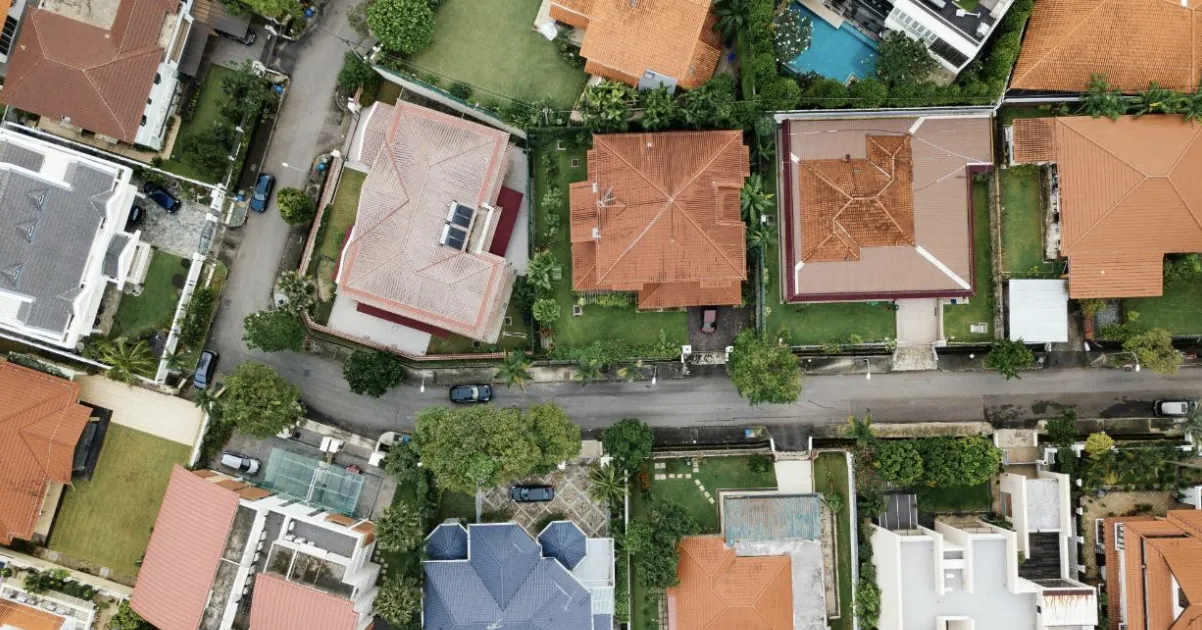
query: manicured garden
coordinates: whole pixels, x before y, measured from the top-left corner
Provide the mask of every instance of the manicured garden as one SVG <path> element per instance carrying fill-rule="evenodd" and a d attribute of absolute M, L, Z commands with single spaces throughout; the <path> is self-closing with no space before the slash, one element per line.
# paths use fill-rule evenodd
<path fill-rule="evenodd" d="M 853 628 L 852 617 L 853 606 L 852 602 L 853 582 L 851 547 L 851 523 L 850 502 L 856 498 L 849 495 L 848 465 L 844 452 L 823 452 L 814 461 L 814 489 L 826 498 L 830 506 L 830 496 L 837 495 L 842 498 L 838 501 L 840 509 L 836 511 L 837 544 L 836 553 L 840 618 L 831 621 L 831 630 L 849 630 Z"/>
<path fill-rule="evenodd" d="M 981 512 L 990 510 L 992 501 L 990 493 L 990 482 L 966 486 L 936 487 L 920 487 L 916 489 L 917 499 L 920 510 L 934 512 L 959 512 L 964 511 Z"/>
<path fill-rule="evenodd" d="M 1010 277 L 1026 278 L 1037 277 L 1054 277 L 1059 265 L 1045 261 L 1044 238 L 1044 227 L 1045 211 L 1042 189 L 1042 174 L 1039 168 L 1032 166 L 1020 166 L 1000 170 L 1002 228 L 1004 273 Z"/>
<path fill-rule="evenodd" d="M 484 103 L 509 97 L 531 102 L 549 96 L 561 107 L 569 108 L 583 89 L 586 76 L 581 68 L 573 67 L 559 57 L 556 46 L 534 30 L 533 25 L 539 3 L 514 1 L 498 2 L 480 2 L 476 0 L 444 0 L 436 12 L 436 25 L 432 44 L 402 64 L 420 77 L 433 73 L 441 77 L 440 88 L 449 89 L 453 83 L 460 82 L 475 87 L 469 98 Z"/>
<path fill-rule="evenodd" d="M 109 424 L 93 479 L 86 481 L 77 481 L 66 491 L 49 538 L 49 548 L 69 556 L 97 564 L 129 576 L 137 575 L 138 564 L 145 552 L 174 464 L 186 464 L 191 450 L 188 446 L 115 424 Z"/>
<path fill-rule="evenodd" d="M 1135 325 L 1140 329 L 1162 328 L 1177 336 L 1202 335 L 1202 283 L 1195 280 L 1166 283 L 1161 297 L 1125 299 L 1124 304 L 1129 320 L 1131 311 L 1139 313 Z"/>
<path fill-rule="evenodd" d="M 154 250 L 141 295 L 122 295 L 109 337 L 113 338 L 138 336 L 152 331 L 169 329 L 177 306 L 190 261 L 160 250 Z"/>
<path fill-rule="evenodd" d="M 222 121 L 221 105 L 225 98 L 221 81 L 226 77 L 234 75 L 238 71 L 228 68 L 214 65 L 210 68 L 203 84 L 197 88 L 199 92 L 191 117 L 186 121 L 181 123 L 175 146 L 171 158 L 163 163 L 162 167 L 166 170 L 188 177 L 211 183 L 218 183 L 224 175 L 224 169 L 206 169 L 182 161 L 183 149 L 180 142 L 185 138 L 205 132 Z"/>
<path fill-rule="evenodd" d="M 974 286 L 976 294 L 970 298 L 968 304 L 944 305 L 944 330 L 948 340 L 954 342 L 985 342 L 993 339 L 992 330 L 994 318 L 994 291 L 992 271 L 992 244 L 989 219 L 989 196 L 990 188 L 988 180 L 976 180 L 972 188 L 972 200 L 974 209 L 973 228 L 974 258 Z M 987 323 L 987 333 L 973 333 L 970 326 L 980 323 Z"/>

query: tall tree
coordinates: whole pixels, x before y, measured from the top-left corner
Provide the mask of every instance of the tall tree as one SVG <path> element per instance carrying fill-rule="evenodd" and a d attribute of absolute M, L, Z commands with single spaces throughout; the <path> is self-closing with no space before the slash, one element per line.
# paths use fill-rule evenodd
<path fill-rule="evenodd" d="M 752 330 L 745 330 L 736 336 L 734 349 L 727 366 L 732 381 L 741 396 L 753 405 L 764 403 L 791 403 L 796 401 L 801 392 L 801 375 L 800 364 L 789 348 L 761 339 Z"/>
<path fill-rule="evenodd" d="M 902 84 L 915 84 L 924 82 L 938 66 L 937 62 L 930 56 L 924 43 L 899 32 L 889 31 L 882 40 L 879 46 L 876 67 L 876 76 L 883 82 L 889 85 Z"/>
<path fill-rule="evenodd" d="M 394 552 L 410 552 L 419 547 L 423 540 L 423 530 L 420 511 L 414 506 L 406 502 L 397 502 L 384 510 L 383 516 L 375 520 L 375 531 L 377 543 L 381 550 Z"/>
<path fill-rule="evenodd" d="M 551 470 L 560 463 L 576 458 L 581 452 L 581 431 L 579 426 L 571 422 L 563 408 L 553 402 L 544 402 L 530 406 L 526 413 L 537 443 L 541 451 L 541 456 L 535 470 Z"/>
<path fill-rule="evenodd" d="M 244 334 L 243 339 L 249 349 L 260 349 L 267 352 L 287 351 L 302 352 L 307 334 L 305 327 L 295 314 L 287 310 L 274 309 L 249 314 L 244 319 Z"/>
<path fill-rule="evenodd" d="M 277 373 L 273 367 L 257 362 L 247 362 L 238 366 L 226 382 L 227 388 L 222 400 L 223 419 L 233 424 L 240 432 L 257 439 L 265 439 L 295 425 L 304 418 L 305 407 L 300 401 L 300 391 Z"/>
<path fill-rule="evenodd" d="M 376 612 L 392 626 L 396 628 L 407 628 L 418 618 L 421 610 L 422 596 L 422 589 L 416 578 L 405 576 L 403 577 L 387 577 L 382 581 L 374 604 Z"/>
<path fill-rule="evenodd" d="M 428 0 L 375 0 L 367 10 L 367 23 L 372 33 L 378 38 L 385 49 L 403 55 L 412 55 L 426 48 L 433 40 L 435 17 Z"/>
<path fill-rule="evenodd" d="M 530 369 L 532 364 L 524 352 L 519 350 L 505 353 L 502 363 L 493 378 L 500 381 L 508 387 L 517 386 L 523 391 L 526 383 L 532 380 Z"/>
<path fill-rule="evenodd" d="M 1003 340 L 994 342 L 989 353 L 985 359 L 985 367 L 996 371 L 1007 380 L 1016 379 L 1021 379 L 1020 371 L 1032 367 L 1035 363 L 1034 353 L 1026 346 L 1022 339 L 1016 340 Z"/>
<path fill-rule="evenodd" d="M 654 433 L 651 427 L 642 421 L 634 418 L 624 418 L 602 432 L 602 443 L 605 454 L 612 458 L 612 464 L 626 475 L 638 472 L 646 460 L 650 458 L 654 439 Z"/>
<path fill-rule="evenodd" d="M 1175 374 L 1183 364 L 1184 360 L 1183 355 L 1173 347 L 1171 334 L 1163 329 L 1155 328 L 1133 336 L 1124 342 L 1123 349 L 1133 353 L 1141 365 L 1154 372 L 1168 375 Z"/>
<path fill-rule="evenodd" d="M 391 353 L 376 349 L 356 349 L 343 364 L 343 375 L 352 392 L 376 398 L 381 397 L 389 390 L 404 381 L 406 375 L 404 365 L 399 357 Z"/>

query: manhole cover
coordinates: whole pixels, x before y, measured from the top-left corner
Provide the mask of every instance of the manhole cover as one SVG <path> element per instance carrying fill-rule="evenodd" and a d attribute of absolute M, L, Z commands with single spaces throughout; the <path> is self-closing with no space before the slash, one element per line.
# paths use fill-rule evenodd
<path fill-rule="evenodd" d="M 310 370 L 306 369 L 302 371 L 305 378 L 310 376 Z"/>

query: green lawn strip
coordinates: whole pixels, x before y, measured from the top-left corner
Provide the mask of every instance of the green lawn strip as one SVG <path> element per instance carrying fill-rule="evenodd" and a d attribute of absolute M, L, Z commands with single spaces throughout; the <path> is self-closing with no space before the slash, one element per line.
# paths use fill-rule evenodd
<path fill-rule="evenodd" d="M 174 464 L 186 464 L 191 450 L 188 446 L 115 424 L 109 425 L 93 478 L 88 481 L 77 481 L 67 491 L 55 519 L 49 542 L 50 549 L 104 566 L 121 573 L 135 576 L 138 571 L 137 563 L 145 552 Z"/>
<path fill-rule="evenodd" d="M 335 197 L 323 216 L 324 229 L 321 235 L 321 240 L 315 244 L 312 259 L 323 257 L 337 260 L 348 228 L 355 222 L 360 194 L 366 177 L 366 173 L 344 167 Z"/>
<path fill-rule="evenodd" d="M 1040 277 L 1054 273 L 1056 265 L 1044 261 L 1044 241 L 1043 237 L 1044 211 L 1041 187 L 1042 174 L 1038 168 L 1033 166 L 1021 166 L 1002 170 L 1000 174 L 1004 257 L 1004 272 L 1017 277 Z"/>
<path fill-rule="evenodd" d="M 186 277 L 188 269 L 183 266 L 184 259 L 160 250 L 154 250 L 141 295 L 123 295 L 116 313 L 110 335 L 114 338 L 125 336 L 132 337 L 152 330 L 169 328 L 181 293 L 173 281 L 174 276 Z"/>
<path fill-rule="evenodd" d="M 838 493 L 844 498 L 844 507 L 836 514 L 838 543 L 837 548 L 838 585 L 840 604 L 840 619 L 830 621 L 831 630 L 849 630 L 852 626 L 853 611 L 852 596 L 853 591 L 851 558 L 850 509 L 850 503 L 855 500 L 855 496 L 849 496 L 848 473 L 846 460 L 843 453 L 821 453 L 814 463 L 814 476 L 815 490 L 820 493 Z"/>
<path fill-rule="evenodd" d="M 206 131 L 219 121 L 226 122 L 221 115 L 221 104 L 225 97 L 222 87 L 223 78 L 239 72 L 230 68 L 214 65 L 209 70 L 203 85 L 199 87 L 200 95 L 190 120 L 181 124 L 175 146 L 178 147 L 182 139 L 194 134 Z M 196 168 L 181 161 L 180 156 L 173 150 L 171 158 L 163 163 L 162 168 L 183 176 L 213 183 L 218 183 L 225 171 L 214 173 Z"/>
<path fill-rule="evenodd" d="M 1125 306 L 1128 316 L 1132 311 L 1140 313 L 1135 325 L 1140 330 L 1162 328 L 1177 336 L 1202 334 L 1202 283 L 1188 280 L 1165 285 L 1162 297 L 1131 299 L 1125 300 Z"/>
<path fill-rule="evenodd" d="M 989 482 L 974 486 L 963 486 L 934 488 L 926 487 L 920 487 L 916 491 L 919 508 L 924 511 L 989 511 L 991 504 Z"/>
<path fill-rule="evenodd" d="M 972 190 L 974 209 L 974 286 L 976 294 L 970 299 L 968 304 L 944 305 L 944 328 L 949 341 L 964 342 L 992 341 L 992 333 L 971 333 L 971 325 L 975 323 L 987 323 L 991 330 L 993 323 L 993 297 L 992 252 L 989 219 L 989 181 L 974 181 Z"/>
<path fill-rule="evenodd" d="M 557 185 L 563 193 L 563 202 L 553 211 L 559 218 L 558 233 L 549 241 L 545 239 L 549 212 L 539 211 L 535 239 L 539 249 L 548 248 L 553 252 L 562 270 L 562 277 L 554 286 L 554 294 L 561 307 L 561 318 L 555 325 L 554 339 L 557 346 L 570 348 L 587 346 L 593 342 L 612 339 L 617 336 L 632 346 L 656 344 L 662 336 L 672 345 L 688 344 L 687 313 L 682 311 L 654 312 L 650 311 L 640 312 L 633 308 L 605 307 L 593 304 L 584 306 L 582 316 L 573 316 L 571 312 L 576 300 L 571 288 L 571 265 L 572 259 L 570 239 L 569 184 L 587 179 L 586 160 L 586 148 L 557 151 L 553 142 L 538 147 L 531 162 L 539 168 L 542 153 L 550 151 L 557 155 L 560 175 L 554 179 L 536 176 L 536 200 L 541 199 L 549 188 Z M 577 167 L 570 166 L 573 159 L 579 160 Z"/>
<path fill-rule="evenodd" d="M 443 76 L 440 87 L 448 90 L 453 82 L 464 82 L 476 88 L 471 99 L 483 102 L 510 97 L 529 102 L 548 96 L 565 108 L 570 107 L 582 91 L 586 76 L 582 69 L 573 67 L 559 58 L 555 44 L 547 40 L 532 28 L 538 9 L 538 3 L 514 1 L 444 0 L 436 12 L 436 25 L 433 44 L 410 59 L 405 65 L 418 74 L 430 72 Z"/>
<path fill-rule="evenodd" d="M 461 518 L 470 523 L 475 522 L 475 498 L 471 495 L 461 492 L 443 491 L 440 499 L 438 517 L 438 523 L 450 518 Z"/>
<path fill-rule="evenodd" d="M 456 335 L 451 335 L 446 338 L 432 336 L 427 350 L 427 354 L 458 354 L 521 350 L 528 349 L 531 332 L 523 323 L 522 315 L 515 304 L 511 301 L 507 309 L 506 315 L 511 323 L 503 326 L 501 334 L 496 344 L 481 343 L 477 346 L 473 346 L 473 339 Z"/>

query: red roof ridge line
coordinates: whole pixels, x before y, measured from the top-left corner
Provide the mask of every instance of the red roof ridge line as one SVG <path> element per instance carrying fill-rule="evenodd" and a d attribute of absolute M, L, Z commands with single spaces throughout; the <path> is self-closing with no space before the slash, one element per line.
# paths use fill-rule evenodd
<path fill-rule="evenodd" d="M 784 557 L 789 561 L 781 563 L 777 571 L 773 574 L 772 578 L 767 581 L 768 586 L 777 579 L 782 571 L 789 570 L 791 575 L 792 567 L 792 559 L 787 556 Z M 759 603 L 767 594 L 767 587 L 759 595 L 754 602 L 752 608 L 767 622 L 775 628 L 775 626 L 758 608 Z"/>
<path fill-rule="evenodd" d="M 1177 187 L 1173 177 L 1166 177 L 1170 187 L 1179 198 L 1186 208 L 1188 213 L 1201 230 L 1202 228 L 1202 221 L 1194 210 L 1193 206 L 1190 203 Z"/>
<path fill-rule="evenodd" d="M 1083 16 L 1077 26 L 1060 35 L 1058 40 L 1055 45 L 1049 47 L 1042 57 L 1037 60 L 1020 76 L 1012 76 L 1010 82 L 1012 85 L 1019 81 L 1024 77 L 1033 72 L 1036 67 L 1044 63 L 1050 55 L 1066 43 L 1069 38 L 1098 12 L 1109 5 L 1111 0 L 1105 0 L 1096 5 L 1094 9 Z"/>
<path fill-rule="evenodd" d="M 1113 213 L 1115 209 L 1119 206 L 1147 181 L 1152 178 L 1143 171 L 1132 164 L 1122 157 L 1109 150 L 1096 141 L 1065 123 L 1057 126 L 1071 131 L 1075 134 L 1096 147 L 1104 153 L 1114 158 L 1138 174 L 1143 175 L 1143 179 L 1138 182 L 1128 189 L 1122 197 L 1117 200 L 1106 210 L 1104 214 L 1087 229 L 1072 243 L 1067 244 L 1062 241 L 1060 248 L 1062 253 L 1071 254 L 1070 250 L 1077 244 L 1081 242 Z M 1060 144 L 1058 138 L 1057 148 Z"/>

